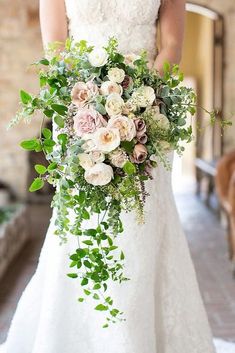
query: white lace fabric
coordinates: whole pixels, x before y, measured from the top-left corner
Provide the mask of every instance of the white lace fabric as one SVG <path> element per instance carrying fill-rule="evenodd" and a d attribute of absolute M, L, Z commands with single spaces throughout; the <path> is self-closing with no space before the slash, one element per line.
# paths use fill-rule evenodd
<path fill-rule="evenodd" d="M 143 48 L 147 50 L 150 60 L 153 60 L 156 55 L 156 43 L 157 29 L 156 24 L 160 4 L 160 0 L 148 0 L 143 2 L 143 0 L 115 0 L 107 1 L 103 0 L 99 1 L 91 0 L 65 0 L 69 22 L 69 31 L 71 36 L 77 40 L 86 39 L 91 45 L 102 46 L 107 44 L 108 38 L 114 36 L 118 38 L 119 42 L 119 49 L 124 53 L 130 52 L 139 53 Z"/>
<path fill-rule="evenodd" d="M 23 294 L 18 305 L 9 333 L 5 348 L 5 353 L 214 353 L 215 350 L 207 317 L 199 290 L 195 272 L 184 233 L 181 227 L 171 188 L 171 173 L 161 166 L 154 171 L 154 181 L 148 181 L 147 186 L 150 196 L 146 202 L 146 223 L 140 226 L 136 223 L 134 214 L 122 214 L 125 232 L 120 235 L 118 243 L 126 255 L 125 273 L 131 280 L 122 284 L 110 283 L 109 294 L 113 297 L 115 305 L 125 312 L 126 321 L 111 326 L 107 329 L 101 328 L 105 314 L 93 311 L 95 304 L 92 299 L 79 304 L 76 299 L 83 294 L 78 282 L 67 277 L 69 270 L 68 256 L 76 246 L 75 238 L 70 238 L 67 244 L 59 246 L 59 240 L 54 234 L 56 214 L 54 210 L 42 250 L 37 270 Z M 70 33 L 76 40 L 86 39 L 92 44 L 99 46 L 107 43 L 108 36 L 116 35 L 122 52 L 136 52 L 144 48 L 148 50 L 149 58 L 153 60 L 156 54 L 156 21 L 160 4 L 158 0 L 66 0 L 67 11 Z M 92 228 L 96 219 L 87 221 L 86 227 Z"/>

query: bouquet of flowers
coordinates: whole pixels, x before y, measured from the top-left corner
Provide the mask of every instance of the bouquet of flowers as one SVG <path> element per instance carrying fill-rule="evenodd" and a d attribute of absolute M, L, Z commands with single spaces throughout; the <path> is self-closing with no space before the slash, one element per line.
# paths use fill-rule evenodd
<path fill-rule="evenodd" d="M 55 193 L 52 203 L 57 212 L 56 224 L 56 233 L 63 242 L 67 240 L 68 235 L 76 237 L 78 246 L 70 256 L 71 271 L 67 276 L 79 280 L 85 294 L 77 299 L 81 303 L 88 295 L 96 301 L 95 309 L 107 313 L 104 328 L 111 322 L 122 320 L 122 312 L 113 305 L 113 298 L 107 295 L 109 281 L 123 282 L 127 280 L 124 274 L 125 254 L 115 243 L 115 239 L 123 230 L 121 212 L 136 211 L 137 221 L 144 222 L 144 205 L 147 195 L 145 188 L 146 181 L 152 178 L 152 170 L 162 162 L 167 169 L 169 166 L 167 156 L 170 150 L 183 151 L 181 141 L 192 141 L 192 126 L 186 126 L 187 114 L 194 115 L 196 110 L 196 97 L 193 90 L 182 85 L 183 76 L 176 64 L 172 67 L 166 62 L 164 66 L 164 75 L 160 76 L 157 71 L 149 68 L 146 51 L 142 51 L 139 55 L 124 55 L 118 51 L 118 41 L 111 37 L 106 47 L 100 48 L 90 47 L 86 41 L 77 42 L 68 38 L 63 51 L 59 50 L 56 43 L 51 45 L 45 57 L 35 64 L 38 69 L 40 85 L 39 95 L 33 95 L 21 90 L 21 108 L 11 123 L 13 125 L 23 119 L 28 123 L 36 111 L 41 112 L 41 122 L 40 137 L 22 141 L 21 145 L 24 149 L 44 152 L 49 165 L 35 165 L 38 176 L 32 183 L 29 190 L 34 191 L 43 187 L 45 180 L 55 186 Z M 90 217 L 97 217 L 97 226 L 93 228 L 86 228 Z M 44 126 L 44 118 L 53 120 L 54 132 Z M 212 121 L 215 113 L 209 113 Z M 69 217 L 72 211 L 75 217 Z"/>

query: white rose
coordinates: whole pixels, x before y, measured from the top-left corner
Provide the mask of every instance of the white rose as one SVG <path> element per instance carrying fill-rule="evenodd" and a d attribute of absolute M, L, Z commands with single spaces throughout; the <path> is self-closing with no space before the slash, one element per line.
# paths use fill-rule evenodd
<path fill-rule="evenodd" d="M 163 114 L 161 114 L 158 106 L 154 106 L 147 109 L 148 112 L 151 112 L 152 116 L 152 117 L 156 122 L 158 125 L 160 129 L 167 130 L 170 128 L 170 123 L 167 117 Z"/>
<path fill-rule="evenodd" d="M 155 99 L 156 98 L 155 93 L 153 88 L 149 86 L 144 86 L 140 87 L 133 93 L 132 98 L 133 99 L 135 104 L 136 104 L 140 107 L 146 107 L 153 104 L 153 103 Z"/>
<path fill-rule="evenodd" d="M 109 158 L 112 164 L 116 167 L 122 168 L 128 159 L 127 155 L 123 149 L 119 148 L 117 148 L 117 149 L 111 152 L 109 156 Z"/>
<path fill-rule="evenodd" d="M 126 54 L 125 56 L 124 63 L 129 66 L 133 68 L 135 67 L 134 62 L 135 61 L 141 58 L 140 57 L 140 56 L 137 55 L 133 53 L 129 53 L 131 54 Z"/>
<path fill-rule="evenodd" d="M 111 128 L 115 128 L 119 130 L 120 136 L 121 141 L 131 141 L 136 135 L 136 128 L 133 120 L 123 115 L 119 115 L 121 116 L 115 116 L 111 118 L 108 122 L 108 123 L 107 127 Z"/>
<path fill-rule="evenodd" d="M 94 135 L 93 139 L 96 145 L 97 150 L 106 153 L 110 152 L 116 148 L 120 145 L 120 135 L 118 129 L 106 127 L 100 127 L 94 134 Z"/>
<path fill-rule="evenodd" d="M 103 48 L 94 48 L 88 55 L 88 59 L 90 63 L 93 67 L 99 67 L 104 66 L 107 62 L 108 58 L 108 54 L 106 50 Z"/>
<path fill-rule="evenodd" d="M 78 153 L 79 163 L 83 169 L 87 170 L 91 168 L 94 164 L 94 163 L 91 158 L 87 153 L 80 153 L 79 155 Z"/>
<path fill-rule="evenodd" d="M 94 163 L 99 163 L 104 161 L 105 160 L 105 156 L 104 153 L 96 150 L 92 151 L 89 154 L 89 155 Z"/>
<path fill-rule="evenodd" d="M 122 86 L 114 82 L 108 81 L 104 81 L 101 85 L 100 89 L 100 93 L 105 96 L 107 96 L 113 93 L 116 93 L 120 95 L 121 96 L 123 92 Z"/>
<path fill-rule="evenodd" d="M 122 111 L 123 114 L 130 114 L 130 113 L 135 111 L 137 108 L 137 107 L 131 99 L 130 99 L 128 100 L 124 103 L 124 105 Z"/>
<path fill-rule="evenodd" d="M 86 170 L 84 175 L 85 179 L 88 183 L 93 185 L 96 186 L 100 186 L 105 185 L 109 183 L 113 177 L 113 170 L 111 166 L 104 163 L 98 163 L 96 164 L 88 170 Z"/>
<path fill-rule="evenodd" d="M 124 105 L 124 101 L 120 96 L 120 95 L 116 93 L 111 93 L 107 98 L 105 106 L 106 112 L 107 112 L 109 116 L 119 115 L 122 111 L 123 105 Z"/>
<path fill-rule="evenodd" d="M 117 67 L 109 69 L 108 74 L 108 76 L 109 80 L 116 83 L 120 83 L 124 80 L 125 76 L 125 71 L 123 69 L 115 68 Z"/>

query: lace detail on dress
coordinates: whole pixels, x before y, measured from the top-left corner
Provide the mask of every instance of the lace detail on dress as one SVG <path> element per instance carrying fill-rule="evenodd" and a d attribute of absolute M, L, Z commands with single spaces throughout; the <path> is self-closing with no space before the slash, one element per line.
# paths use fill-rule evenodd
<path fill-rule="evenodd" d="M 142 49 L 147 49 L 149 56 L 149 60 L 152 61 L 156 55 L 157 50 L 156 39 L 157 30 L 156 25 L 160 4 L 160 0 L 110 0 L 112 1 L 102 0 L 98 1 L 94 0 L 65 0 L 69 25 L 69 32 L 76 40 L 87 39 L 92 45 L 101 46 L 106 44 L 109 37 L 113 36 L 117 37 L 119 44 L 119 48 L 123 53 L 132 52 L 137 53 Z"/>

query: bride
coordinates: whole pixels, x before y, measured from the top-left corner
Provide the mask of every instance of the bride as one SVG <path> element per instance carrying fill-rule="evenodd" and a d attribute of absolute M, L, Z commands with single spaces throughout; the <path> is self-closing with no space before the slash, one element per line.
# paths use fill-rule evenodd
<path fill-rule="evenodd" d="M 133 214 L 123 214 L 122 219 L 124 224 L 125 234 L 119 239 L 119 244 L 126 254 L 126 275 L 132 279 L 119 286 L 112 284 L 110 291 L 118 307 L 122 308 L 125 314 L 126 321 L 115 324 L 106 329 L 102 328 L 103 315 L 93 311 L 93 303 L 79 304 L 76 299 L 79 288 L 67 276 L 67 254 L 71 253 L 73 246 L 72 240 L 60 247 L 57 239 L 53 234 L 56 213 L 54 209 L 42 251 L 37 270 L 23 294 L 17 308 L 4 349 L 4 353 L 214 353 L 215 349 L 206 313 L 203 305 L 187 243 L 180 224 L 171 188 L 171 174 L 162 167 L 155 169 L 154 180 L 148 184 L 149 197 L 146 206 L 146 224 L 137 226 Z M 42 36 L 44 46 L 53 41 L 64 42 L 68 34 L 76 40 L 85 39 L 91 44 L 98 46 L 105 44 L 110 36 L 115 36 L 119 42 L 119 49 L 125 53 L 138 52 L 144 48 L 148 51 L 149 61 L 160 73 L 165 59 L 175 64 L 180 61 L 184 27 L 185 0 L 49 0 L 40 0 L 40 13 Z M 159 19 L 161 48 L 157 56 L 156 48 L 156 21 Z"/>

